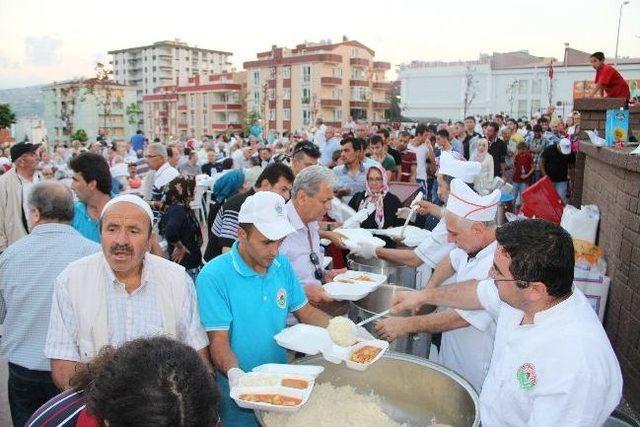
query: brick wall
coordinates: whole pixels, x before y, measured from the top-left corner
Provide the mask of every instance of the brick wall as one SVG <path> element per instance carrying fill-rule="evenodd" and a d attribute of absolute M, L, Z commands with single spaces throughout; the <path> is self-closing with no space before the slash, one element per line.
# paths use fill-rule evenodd
<path fill-rule="evenodd" d="M 583 98 L 574 100 L 574 109 L 581 112 L 581 120 L 580 127 L 582 131 L 580 136 L 584 139 L 589 139 L 584 130 L 597 130 L 600 136 L 604 137 L 605 133 L 606 109 L 616 109 L 624 107 L 625 103 L 624 99 L 618 98 Z M 630 127 L 631 133 L 637 136 L 640 135 L 640 106 L 630 107 Z"/>
<path fill-rule="evenodd" d="M 608 275 L 612 278 L 605 322 L 605 328 L 622 368 L 624 379 L 624 396 L 636 410 L 640 410 L 640 157 L 627 155 L 631 148 L 620 151 L 604 148 L 596 147 L 587 142 L 581 142 L 579 155 L 577 160 L 575 204 L 595 204 L 600 208 L 601 219 L 597 242 L 603 249 L 608 265 Z"/>

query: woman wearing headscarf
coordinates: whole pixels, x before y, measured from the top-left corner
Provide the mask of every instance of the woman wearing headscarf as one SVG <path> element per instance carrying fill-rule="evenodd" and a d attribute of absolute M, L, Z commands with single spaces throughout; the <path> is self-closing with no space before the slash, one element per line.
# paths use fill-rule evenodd
<path fill-rule="evenodd" d="M 218 212 L 226 200 L 232 196 L 245 190 L 245 177 L 242 171 L 238 170 L 231 170 L 223 174 L 219 179 L 215 181 L 213 188 L 213 198 L 216 202 L 210 208 L 207 219 L 208 241 L 204 256 L 204 260 L 207 262 L 215 256 L 218 255 L 215 251 L 214 238 L 211 228 Z"/>
<path fill-rule="evenodd" d="M 361 224 L 361 228 L 366 229 L 381 229 L 394 227 L 403 225 L 403 220 L 396 216 L 397 210 L 403 206 L 398 197 L 391 193 L 387 181 L 387 175 L 385 170 L 382 166 L 376 165 L 371 165 L 366 172 L 366 190 L 355 194 L 349 202 L 349 206 L 357 211 L 364 209 L 370 204 L 374 204 L 375 210 Z M 396 245 L 390 238 L 387 242 L 389 247 Z"/>
<path fill-rule="evenodd" d="M 202 264 L 202 254 L 200 248 L 202 244 L 202 236 L 199 224 L 190 206 L 194 196 L 195 186 L 195 177 L 182 175 L 170 181 L 165 188 L 165 196 L 164 213 L 160 220 L 159 227 L 160 232 L 168 242 L 168 250 L 171 260 L 183 266 L 194 281 Z"/>

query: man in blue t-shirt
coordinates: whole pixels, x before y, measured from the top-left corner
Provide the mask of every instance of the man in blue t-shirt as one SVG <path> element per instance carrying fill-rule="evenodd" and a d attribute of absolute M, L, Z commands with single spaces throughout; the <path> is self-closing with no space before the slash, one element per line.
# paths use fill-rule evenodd
<path fill-rule="evenodd" d="M 100 244 L 99 218 L 106 203 L 111 199 L 112 181 L 110 170 L 106 159 L 98 154 L 87 152 L 74 157 L 69 165 L 73 173 L 71 186 L 78 199 L 74 205 L 74 215 L 71 226 L 86 238 Z"/>
<path fill-rule="evenodd" d="M 263 191 L 247 198 L 239 212 L 238 240 L 228 252 L 213 259 L 202 270 L 197 278 L 196 287 L 201 320 L 210 340 L 210 353 L 217 370 L 217 377 L 221 392 L 221 413 L 224 426 L 258 426 L 253 410 L 240 409 L 229 396 L 229 382 L 234 383 L 247 371 L 265 363 L 287 363 L 287 351 L 278 345 L 273 337 L 285 328 L 288 314 L 293 313 L 300 322 L 326 327 L 331 317 L 310 305 L 290 263 L 285 255 L 279 254 L 279 248 L 285 236 L 295 231 L 285 214 L 285 201 L 280 195 L 273 192 Z"/>
<path fill-rule="evenodd" d="M 136 134 L 131 137 L 130 142 L 133 149 L 136 153 L 141 152 L 144 150 L 145 141 L 145 137 L 143 131 L 141 130 L 137 130 Z"/>

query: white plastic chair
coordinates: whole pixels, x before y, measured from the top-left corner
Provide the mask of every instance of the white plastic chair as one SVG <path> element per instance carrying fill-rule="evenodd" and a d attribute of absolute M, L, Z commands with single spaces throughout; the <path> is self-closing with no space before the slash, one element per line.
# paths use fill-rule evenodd
<path fill-rule="evenodd" d="M 203 197 L 206 191 L 207 191 L 207 187 L 201 186 L 196 186 L 194 193 L 194 200 L 190 203 L 190 207 L 195 213 L 197 218 L 202 224 L 206 224 L 207 219 L 206 216 L 205 209 L 203 205 Z"/>

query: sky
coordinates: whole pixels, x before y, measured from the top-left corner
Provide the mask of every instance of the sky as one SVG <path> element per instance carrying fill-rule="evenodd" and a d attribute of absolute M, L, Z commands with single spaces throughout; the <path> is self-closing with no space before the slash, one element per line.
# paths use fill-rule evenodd
<path fill-rule="evenodd" d="M 374 49 L 378 60 L 391 62 L 393 68 L 398 64 L 415 60 L 458 60 L 477 59 L 479 54 L 528 49 L 531 54 L 562 59 L 565 41 L 573 48 L 588 51 L 602 50 L 608 56 L 614 57 L 620 0 L 527 0 L 456 0 L 438 1 L 382 0 L 260 1 L 205 1 L 183 0 L 172 2 L 141 0 L 112 0 L 104 3 L 84 0 L 0 0 L 0 89 L 42 84 L 92 74 L 96 61 L 109 61 L 108 50 L 151 44 L 156 41 L 176 38 L 199 47 L 233 52 L 232 63 L 241 70 L 243 61 L 254 59 L 257 52 L 269 50 L 273 44 L 290 47 L 303 42 L 327 39 L 337 42 L 345 35 L 351 40 L 357 40 Z M 640 57 L 640 27 L 632 25 L 640 21 L 640 0 L 632 0 L 623 9 L 619 51 L 620 56 Z M 393 69 L 386 77 L 396 77 Z"/>

